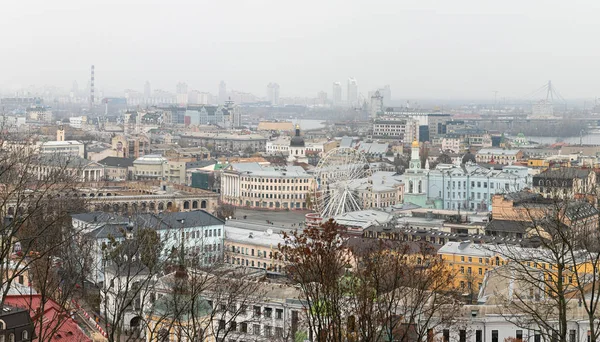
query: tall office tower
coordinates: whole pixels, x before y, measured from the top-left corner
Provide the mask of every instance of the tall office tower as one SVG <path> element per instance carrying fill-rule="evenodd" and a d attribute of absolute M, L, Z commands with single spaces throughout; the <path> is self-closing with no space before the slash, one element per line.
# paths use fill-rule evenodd
<path fill-rule="evenodd" d="M 146 81 L 144 87 L 144 98 L 146 103 L 150 100 L 151 96 L 151 86 L 149 81 Z"/>
<path fill-rule="evenodd" d="M 381 90 L 380 92 L 383 98 L 383 105 L 386 106 L 391 106 L 391 90 L 390 85 L 385 85 L 382 92 Z"/>
<path fill-rule="evenodd" d="M 89 106 L 90 112 L 93 108 L 95 99 L 94 98 L 94 93 L 95 73 L 95 68 L 93 64 L 91 67 L 90 87 L 90 91 Z"/>
<path fill-rule="evenodd" d="M 73 81 L 71 92 L 75 95 L 73 96 L 77 96 L 77 95 L 79 92 L 78 82 L 77 81 Z"/>
<path fill-rule="evenodd" d="M 218 102 L 218 104 L 223 105 L 226 103 L 227 99 L 227 92 L 226 83 L 223 81 L 221 81 L 219 85 Z"/>
<path fill-rule="evenodd" d="M 341 106 L 342 104 L 342 87 L 340 82 L 335 82 L 333 83 L 332 96 L 332 100 L 333 106 Z"/>
<path fill-rule="evenodd" d="M 348 77 L 347 92 L 347 101 L 349 106 L 352 107 L 356 107 L 359 105 L 358 102 L 358 87 L 356 79 L 352 77 L 350 77 L 349 79 Z"/>
<path fill-rule="evenodd" d="M 267 86 L 267 101 L 269 101 L 271 105 L 278 105 L 279 103 L 279 94 L 280 86 L 276 83 L 269 83 Z"/>
<path fill-rule="evenodd" d="M 370 115 L 371 119 L 377 119 L 377 115 L 383 114 L 383 102 L 384 98 L 381 95 L 379 90 L 378 90 L 371 96 L 370 109 Z"/>
<path fill-rule="evenodd" d="M 180 105 L 186 105 L 188 102 L 188 86 L 187 84 L 183 82 L 179 82 L 176 86 L 176 92 L 177 104 Z"/>
<path fill-rule="evenodd" d="M 317 94 L 317 100 L 319 105 L 326 105 L 327 103 L 328 98 L 327 93 L 323 91 L 319 91 Z"/>

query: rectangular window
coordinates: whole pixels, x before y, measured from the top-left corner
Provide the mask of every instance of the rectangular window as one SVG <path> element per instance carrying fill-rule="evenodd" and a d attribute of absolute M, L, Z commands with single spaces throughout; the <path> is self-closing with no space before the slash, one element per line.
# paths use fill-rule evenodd
<path fill-rule="evenodd" d="M 253 334 L 258 336 L 259 334 L 260 336 L 260 325 L 256 324 L 254 324 L 253 327 Z"/>
<path fill-rule="evenodd" d="M 482 330 L 476 330 L 475 338 L 475 342 L 483 342 L 482 335 Z"/>
<path fill-rule="evenodd" d="M 518 341 L 522 341 L 523 339 L 523 331 L 521 330 L 516 330 L 515 335 L 515 336 Z"/>
<path fill-rule="evenodd" d="M 264 333 L 266 337 L 272 337 L 272 327 L 268 325 L 265 325 L 264 328 Z"/>
<path fill-rule="evenodd" d="M 569 342 L 576 342 L 576 330 L 570 330 L 569 333 Z"/>
<path fill-rule="evenodd" d="M 279 338 L 283 338 L 283 328 L 281 327 L 276 327 L 275 330 L 275 337 Z"/>
<path fill-rule="evenodd" d="M 466 330 L 459 330 L 459 342 L 466 342 Z"/>
<path fill-rule="evenodd" d="M 492 341 L 490 342 L 498 342 L 498 330 L 492 330 Z"/>
<path fill-rule="evenodd" d="M 443 332 L 443 342 L 449 342 L 450 338 L 450 333 L 448 329 L 444 329 Z"/>
<path fill-rule="evenodd" d="M 254 316 L 257 317 L 261 315 L 261 307 L 259 306 L 254 306 L 253 309 Z"/>
<path fill-rule="evenodd" d="M 249 332 L 248 331 L 247 327 L 247 323 L 241 323 L 240 326 L 240 332 L 245 333 Z"/>
<path fill-rule="evenodd" d="M 264 317 L 269 318 L 273 317 L 272 316 L 272 308 L 265 308 L 264 311 Z"/>
<path fill-rule="evenodd" d="M 276 317 L 274 318 L 279 319 L 283 319 L 283 309 L 276 309 Z"/>
<path fill-rule="evenodd" d="M 534 335 L 534 342 L 541 342 L 541 336 L 539 331 L 536 331 Z"/>

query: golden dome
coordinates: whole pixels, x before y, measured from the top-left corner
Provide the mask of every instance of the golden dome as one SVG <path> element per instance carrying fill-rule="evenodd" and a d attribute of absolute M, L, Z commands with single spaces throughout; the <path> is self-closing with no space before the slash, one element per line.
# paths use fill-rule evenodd
<path fill-rule="evenodd" d="M 416 140 L 415 139 L 412 143 L 412 147 L 414 148 L 418 148 L 419 146 L 419 142 Z"/>

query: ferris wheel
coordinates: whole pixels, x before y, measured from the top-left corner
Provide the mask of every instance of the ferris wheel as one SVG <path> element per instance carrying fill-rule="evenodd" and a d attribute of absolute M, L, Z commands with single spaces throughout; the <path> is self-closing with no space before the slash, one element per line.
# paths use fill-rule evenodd
<path fill-rule="evenodd" d="M 353 148 L 349 148 L 344 147 L 334 149 L 328 152 L 319 162 L 315 171 L 315 176 L 317 184 L 315 188 L 315 200 L 316 210 L 324 220 L 344 213 L 358 210 L 362 210 L 362 202 L 358 189 L 365 183 L 360 180 L 371 176 L 371 171 L 368 162 L 363 153 Z"/>

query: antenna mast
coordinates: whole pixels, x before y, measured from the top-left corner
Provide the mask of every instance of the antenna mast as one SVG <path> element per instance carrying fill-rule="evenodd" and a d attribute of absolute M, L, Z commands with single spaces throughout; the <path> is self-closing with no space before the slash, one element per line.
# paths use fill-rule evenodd
<path fill-rule="evenodd" d="M 89 106 L 90 112 L 92 111 L 94 104 L 94 89 L 95 69 L 94 65 L 92 65 L 91 68 L 90 88 L 90 93 Z"/>

